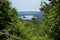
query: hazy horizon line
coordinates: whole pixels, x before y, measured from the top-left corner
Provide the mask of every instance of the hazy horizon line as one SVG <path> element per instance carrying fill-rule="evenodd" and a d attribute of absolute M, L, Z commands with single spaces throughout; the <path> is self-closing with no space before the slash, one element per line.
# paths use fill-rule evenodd
<path fill-rule="evenodd" d="M 19 10 L 22 11 L 41 11 L 39 10 Z M 19 11 L 18 10 L 18 12 L 19 12 Z"/>

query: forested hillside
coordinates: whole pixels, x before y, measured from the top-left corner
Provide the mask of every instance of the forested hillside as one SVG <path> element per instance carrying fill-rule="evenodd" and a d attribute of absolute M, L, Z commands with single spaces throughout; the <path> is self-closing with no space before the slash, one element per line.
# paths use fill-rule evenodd
<path fill-rule="evenodd" d="M 0 0 L 0 40 L 59 40 L 60 38 L 60 7 L 59 9 L 60 5 L 60 0 L 48 0 L 51 2 L 49 4 L 45 3 L 43 4 L 45 5 L 40 4 L 43 6 L 39 9 L 43 12 L 44 12 L 43 19 L 43 24 L 41 24 L 38 20 L 34 18 L 30 21 L 26 21 L 24 22 L 20 19 L 16 10 L 16 9 L 11 6 L 10 0 Z M 8 36 L 10 37 L 7 37 L 7 35 L 8 33 L 9 35 Z M 37 0 L 37 1 L 38 1 L 39 0 Z M 6 34 L 5 35 L 5 33 L 6 33 Z"/>

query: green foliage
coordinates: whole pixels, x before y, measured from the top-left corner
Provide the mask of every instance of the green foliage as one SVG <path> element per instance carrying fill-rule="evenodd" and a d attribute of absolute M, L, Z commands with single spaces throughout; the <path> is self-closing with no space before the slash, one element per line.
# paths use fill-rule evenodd
<path fill-rule="evenodd" d="M 5 28 L 7 24 L 8 25 L 10 21 L 11 23 L 11 20 L 8 14 L 10 12 L 8 12 L 10 9 L 10 5 L 9 7 L 10 3 L 6 0 L 0 0 L 0 26 L 1 28 L 0 29 Z"/>
<path fill-rule="evenodd" d="M 51 7 L 50 6 L 46 4 L 46 7 L 44 6 L 45 12 L 47 14 L 47 12 L 49 13 L 45 18 L 45 20 L 46 22 L 45 23 L 46 25 L 40 24 L 40 22 L 37 19 L 33 18 L 32 21 L 26 21 L 24 22 L 20 20 L 20 18 L 18 17 L 16 9 L 11 7 L 9 0 L 0 0 L 0 28 L 2 28 L 6 32 L 10 33 L 10 38 L 7 39 L 5 40 L 53 40 L 52 39 L 48 37 L 49 35 L 47 34 L 52 31 L 50 29 L 51 27 L 50 27 L 51 25 L 54 24 L 53 21 L 54 19 L 53 20 L 51 18 L 54 18 L 55 16 L 53 16 L 53 14 L 50 14 L 50 12 L 49 11 L 51 11 L 51 9 L 52 7 Z M 52 17 L 50 18 L 50 15 L 52 15 Z M 54 9 L 56 8 L 53 6 Z M 48 8 L 49 8 L 49 11 L 48 11 Z M 55 12 L 52 12 L 52 13 L 55 13 Z M 47 17 L 49 18 L 47 19 Z M 47 10 L 46 10 L 47 7 Z M 49 21 L 47 22 L 47 21 Z M 50 26 L 49 25 L 50 24 Z M 49 7 L 48 6 L 49 6 Z M 53 9 L 52 10 L 53 10 Z M 54 14 L 55 15 L 55 14 Z M 48 17 L 49 16 L 49 17 Z M 50 19 L 51 19 L 51 20 Z M 52 22 L 51 21 L 52 21 Z M 51 23 L 52 23 L 52 24 Z M 48 27 L 49 26 L 49 27 Z"/>
<path fill-rule="evenodd" d="M 60 28 L 59 30 L 60 26 L 60 10 L 59 12 L 60 8 L 59 9 L 60 5 L 60 0 L 51 0 L 50 4 L 45 3 L 45 7 L 44 5 L 41 9 L 45 14 L 44 15 L 44 20 L 45 22 L 43 23 L 49 27 L 49 33 L 48 33 L 50 36 L 51 37 L 55 40 L 59 40 L 60 38 Z M 51 31 L 50 32 L 50 30 L 51 30 Z"/>

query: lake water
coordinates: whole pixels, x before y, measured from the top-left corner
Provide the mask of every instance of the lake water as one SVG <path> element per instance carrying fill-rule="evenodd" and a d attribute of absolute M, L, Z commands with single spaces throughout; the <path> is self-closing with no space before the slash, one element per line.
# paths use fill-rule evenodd
<path fill-rule="evenodd" d="M 42 19 L 42 12 L 38 11 L 20 11 L 22 12 L 18 12 L 19 17 L 23 20 L 32 20 L 32 18 L 36 18 L 40 20 Z"/>
<path fill-rule="evenodd" d="M 24 20 L 32 20 L 32 18 L 38 18 L 32 15 L 24 15 L 26 16 L 21 16 L 21 19 Z"/>

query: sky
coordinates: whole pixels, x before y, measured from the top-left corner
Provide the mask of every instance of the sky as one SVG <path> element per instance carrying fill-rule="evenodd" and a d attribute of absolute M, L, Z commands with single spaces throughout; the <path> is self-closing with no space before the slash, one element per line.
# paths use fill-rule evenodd
<path fill-rule="evenodd" d="M 44 0 L 11 0 L 12 6 L 16 8 L 18 12 L 19 11 L 41 11 L 39 10 L 41 2 L 42 1 L 44 1 Z M 49 1 L 45 0 L 47 3 Z"/>

